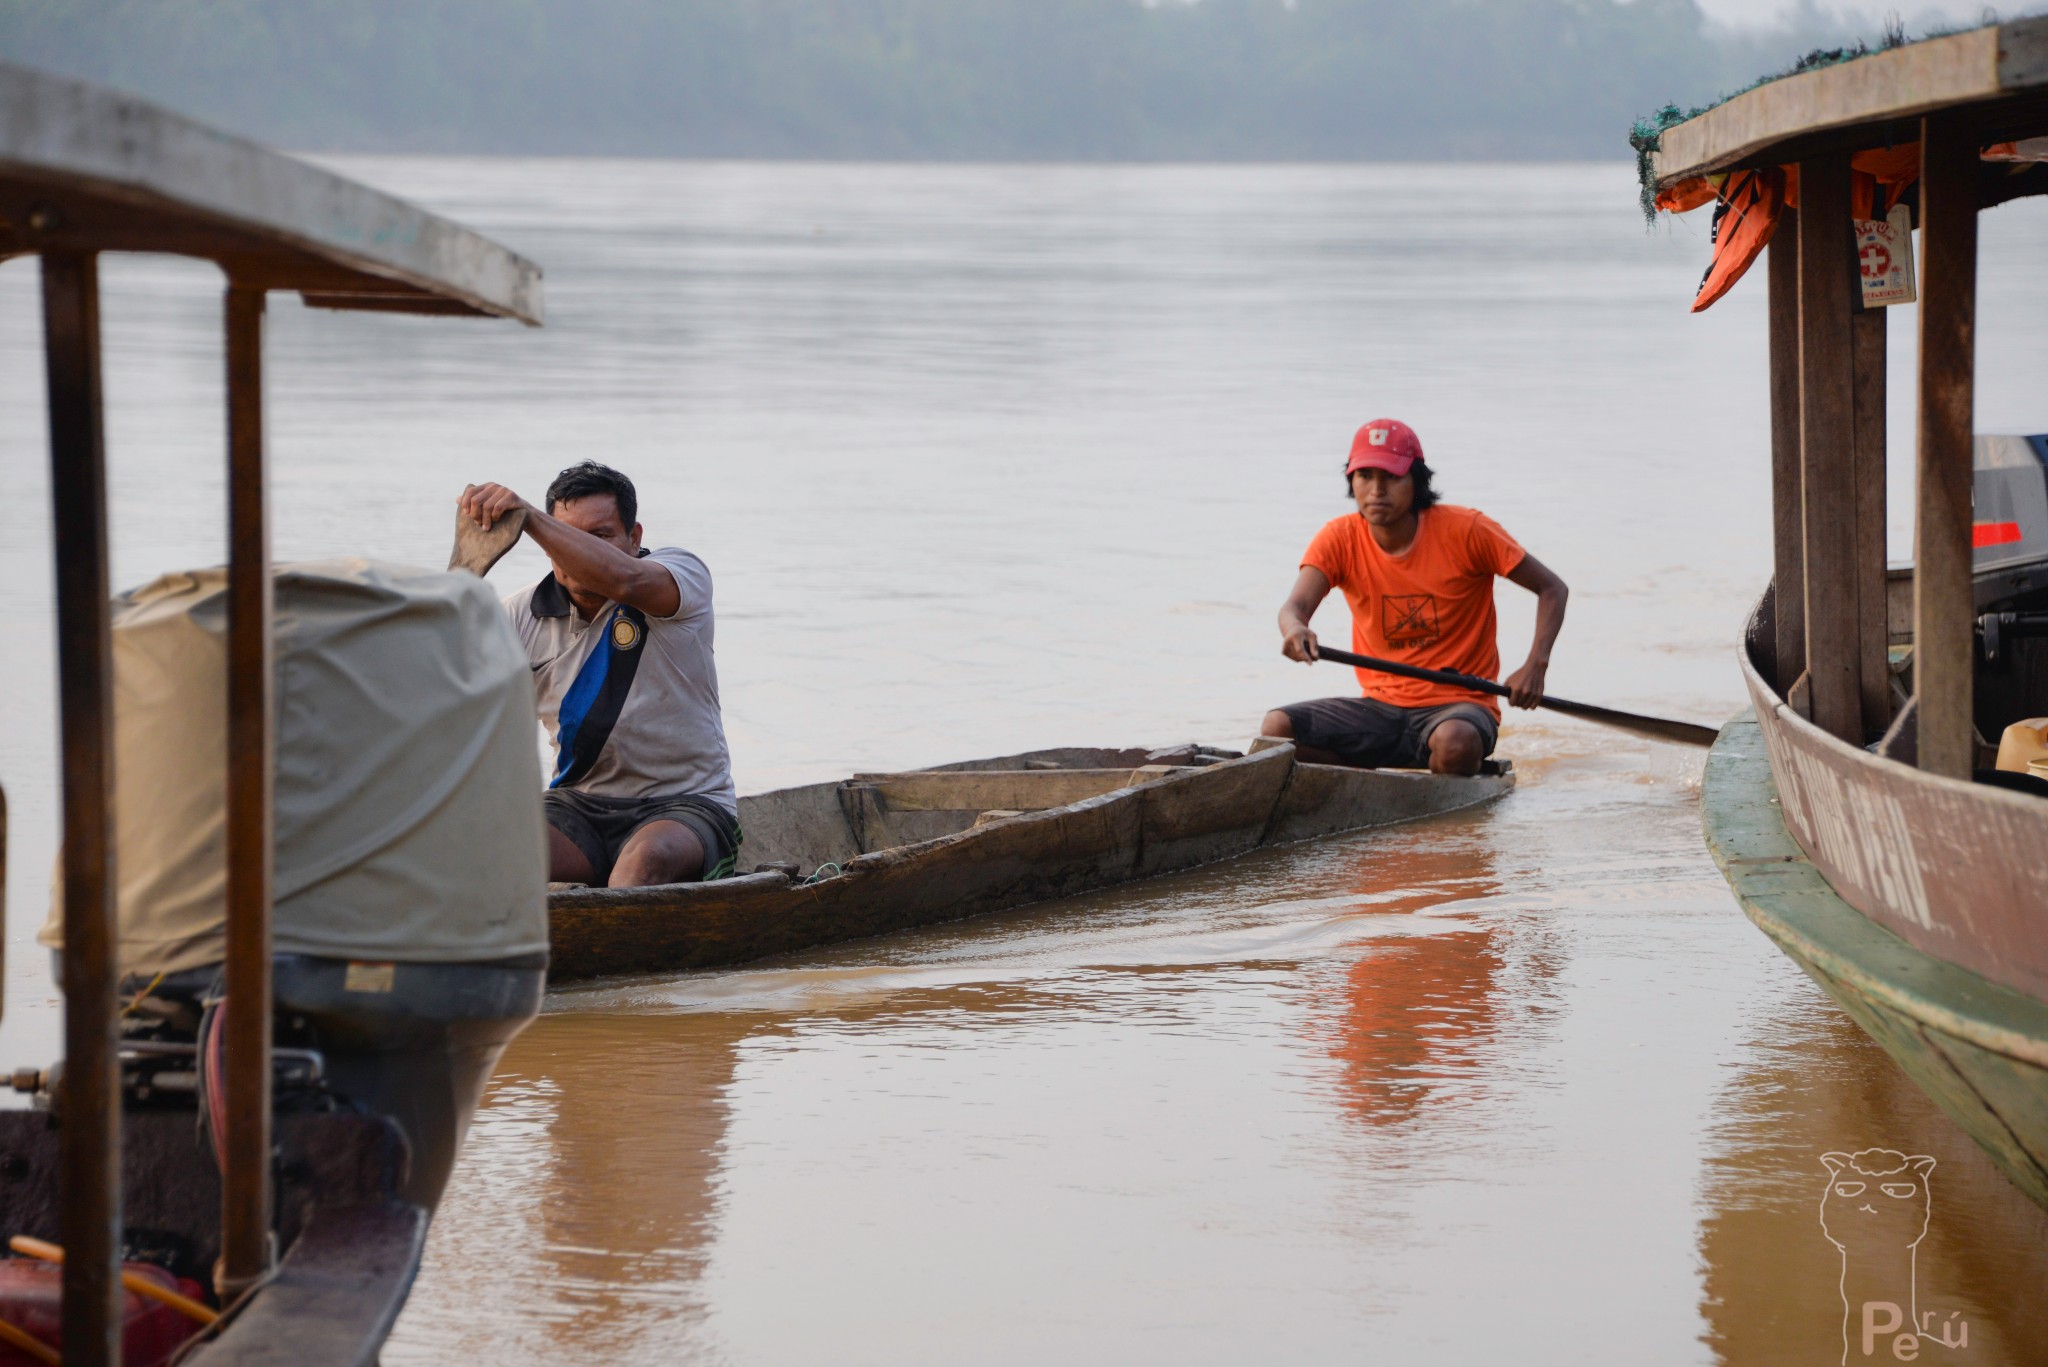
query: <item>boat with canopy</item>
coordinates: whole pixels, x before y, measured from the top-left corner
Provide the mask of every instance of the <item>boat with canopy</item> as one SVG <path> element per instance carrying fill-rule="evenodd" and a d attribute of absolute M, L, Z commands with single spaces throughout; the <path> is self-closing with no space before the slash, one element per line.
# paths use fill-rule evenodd
<path fill-rule="evenodd" d="M 271 563 L 263 402 L 263 326 L 268 296 L 286 290 L 319 308 L 541 320 L 540 271 L 479 234 L 355 182 L 112 91 L 0 64 L 0 258 L 38 257 L 48 391 L 61 742 L 62 885 L 46 940 L 62 948 L 63 1064 L 14 1075 L 44 1106 L 0 1115 L 0 1231 L 18 1250 L 62 1259 L 61 1284 L 24 1260 L 0 1263 L 0 1350 L 13 1360 L 104 1367 L 126 1362 L 365 1364 L 374 1362 L 418 1268 L 427 1216 L 491 1058 L 538 1006 L 544 921 L 537 766 L 524 661 L 488 593 L 471 578 L 350 561 L 278 568 Z M 228 516 L 227 567 L 173 575 L 113 601 L 108 580 L 107 471 L 102 425 L 98 258 L 107 252 L 164 253 L 215 262 L 224 279 Z"/>
<path fill-rule="evenodd" d="M 1726 725 L 1708 760 L 1703 794 L 1706 840 L 1744 908 L 2037 1203 L 2048 1201 L 2048 785 L 2013 761 L 2048 720 L 2048 440 L 1974 432 L 1978 214 L 2048 188 L 2048 19 L 2024 19 L 1865 52 L 1834 53 L 1701 112 L 1670 111 L 1637 131 L 1646 199 L 1667 212 L 1716 206 L 1715 256 L 1693 307 L 1708 307 L 1760 260 L 1766 263 L 1774 572 L 1738 651 L 1752 709 Z M 1886 565 L 1886 309 L 1917 299 L 1918 353 L 1913 564 Z"/>

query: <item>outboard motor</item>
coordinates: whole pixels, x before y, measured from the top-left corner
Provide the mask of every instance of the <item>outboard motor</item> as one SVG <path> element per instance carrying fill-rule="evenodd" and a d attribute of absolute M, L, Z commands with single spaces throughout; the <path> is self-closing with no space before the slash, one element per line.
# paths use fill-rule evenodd
<path fill-rule="evenodd" d="M 276 708 L 274 978 L 279 1107 L 349 1107 L 391 1117 L 409 1140 L 412 1164 L 399 1195 L 432 1209 L 499 1053 L 539 1009 L 547 961 L 545 834 L 529 664 L 495 597 L 480 579 L 354 559 L 280 566 L 275 575 Z M 220 1039 L 214 1025 L 225 946 L 226 574 L 220 569 L 168 575 L 114 602 L 119 961 L 125 988 L 135 991 L 128 1070 L 131 1102 L 217 1107 Z M 39 939 L 62 950 L 55 909 Z"/>
<path fill-rule="evenodd" d="M 1978 435 L 1974 442 L 1973 576 L 1975 581 L 1977 662 L 1974 718 L 1979 734 L 1995 745 L 2008 724 L 2048 716 L 2048 436 Z"/>

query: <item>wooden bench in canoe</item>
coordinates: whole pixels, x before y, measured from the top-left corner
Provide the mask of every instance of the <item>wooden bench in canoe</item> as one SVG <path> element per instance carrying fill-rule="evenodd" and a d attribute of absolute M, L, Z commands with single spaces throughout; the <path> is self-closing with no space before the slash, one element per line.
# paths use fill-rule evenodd
<path fill-rule="evenodd" d="M 1173 751 L 1058 748 L 911 772 L 863 775 L 740 799 L 744 865 L 757 871 L 717 882 L 624 889 L 568 888 L 550 894 L 551 980 L 709 968 L 1027 905 L 1238 856 L 1258 848 L 1415 819 L 1485 803 L 1513 787 L 1512 769 L 1504 761 L 1474 779 L 1299 763 L 1291 745 L 1281 744 L 1246 755 L 1189 746 Z"/>

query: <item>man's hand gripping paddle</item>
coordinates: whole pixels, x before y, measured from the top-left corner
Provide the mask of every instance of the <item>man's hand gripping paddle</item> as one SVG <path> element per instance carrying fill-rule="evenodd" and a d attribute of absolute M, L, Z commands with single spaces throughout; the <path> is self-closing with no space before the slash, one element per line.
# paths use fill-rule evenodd
<path fill-rule="evenodd" d="M 465 568 L 481 578 L 517 543 L 526 522 L 526 509 L 518 508 L 500 517 L 488 528 L 482 527 L 458 506 L 454 545 L 448 568 L 451 572 Z"/>
<path fill-rule="evenodd" d="M 1706 747 L 1713 745 L 1718 733 L 1711 728 L 1681 721 L 1641 715 L 1544 695 L 1538 706 L 1657 740 Z M 1452 685 L 1506 698 L 1511 691 L 1500 683 L 1453 671 L 1441 671 L 1403 664 L 1317 645 L 1317 658 L 1394 675 Z"/>

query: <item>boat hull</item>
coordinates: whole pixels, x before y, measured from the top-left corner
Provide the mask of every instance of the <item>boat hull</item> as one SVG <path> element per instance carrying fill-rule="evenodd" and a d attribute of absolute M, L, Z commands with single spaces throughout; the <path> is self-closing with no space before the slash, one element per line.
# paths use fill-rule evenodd
<path fill-rule="evenodd" d="M 550 897 L 551 981 L 716 967 L 1043 902 L 1240 855 L 1261 847 L 1433 815 L 1489 801 L 1512 788 L 1512 770 L 1468 779 L 1299 764 L 1289 744 L 1241 757 L 1146 775 L 1141 751 L 1044 751 L 900 776 L 875 776 L 742 800 L 750 857 L 772 857 L 804 848 L 839 863 L 837 875 L 804 882 L 779 872 L 759 872 L 713 883 L 557 892 Z M 1038 810 L 975 813 L 974 805 L 1031 789 L 1062 797 L 1089 784 L 1121 785 Z M 939 808 L 925 790 L 943 783 L 956 787 L 969 807 Z M 874 844 L 975 820 L 966 828 L 872 849 Z M 1104 759 L 1141 766 L 1123 770 L 1102 767 Z"/>
<path fill-rule="evenodd" d="M 1702 795 L 1708 845 L 1748 916 L 1898 1062 L 1911 1079 L 1961 1126 L 2030 1198 L 2048 1207 L 2048 1002 L 1921 949 L 1851 903 L 1795 837 L 1791 805 L 1774 777 L 1776 753 L 1756 713 L 1746 713 L 1725 727 L 1708 760 Z"/>
<path fill-rule="evenodd" d="M 2037 999 L 2048 999 L 2048 934 L 2044 934 L 2044 908 L 2048 908 L 2048 803 L 2030 795 L 1934 776 L 1845 743 L 1807 721 L 1777 696 L 1745 649 L 1740 652 L 1743 672 L 1791 836 L 1839 896 L 1872 921 L 1923 952 Z"/>

